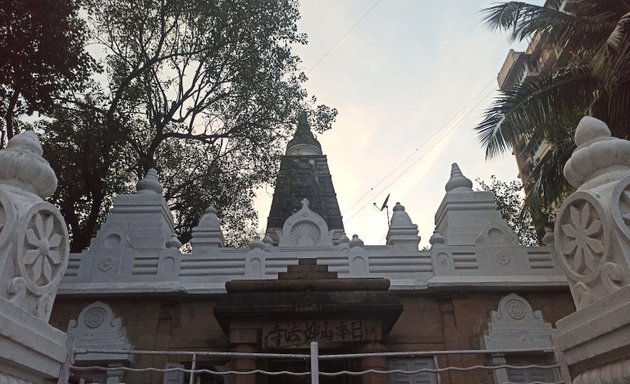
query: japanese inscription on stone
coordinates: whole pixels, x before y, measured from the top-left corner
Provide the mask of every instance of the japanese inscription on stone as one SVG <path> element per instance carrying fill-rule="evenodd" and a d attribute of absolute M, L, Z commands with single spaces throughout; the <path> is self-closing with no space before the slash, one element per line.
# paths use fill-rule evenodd
<path fill-rule="evenodd" d="M 324 342 L 349 342 L 366 340 L 374 331 L 374 326 L 362 320 L 308 320 L 306 321 L 280 322 L 268 323 L 263 326 L 263 341 L 264 347 L 279 347 L 302 344 L 313 341 Z"/>

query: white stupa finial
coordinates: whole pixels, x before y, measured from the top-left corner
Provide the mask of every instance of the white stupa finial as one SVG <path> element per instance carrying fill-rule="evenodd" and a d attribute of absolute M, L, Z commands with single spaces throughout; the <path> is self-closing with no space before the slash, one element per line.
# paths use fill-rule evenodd
<path fill-rule="evenodd" d="M 137 192 L 140 193 L 153 193 L 162 194 L 163 188 L 159 181 L 157 171 L 151 167 L 147 172 L 144 178 L 136 184 Z"/>
<path fill-rule="evenodd" d="M 461 171 L 457 163 L 453 163 L 452 165 L 450 178 L 445 187 L 446 192 L 457 191 L 472 191 L 472 181 L 464 176 Z"/>

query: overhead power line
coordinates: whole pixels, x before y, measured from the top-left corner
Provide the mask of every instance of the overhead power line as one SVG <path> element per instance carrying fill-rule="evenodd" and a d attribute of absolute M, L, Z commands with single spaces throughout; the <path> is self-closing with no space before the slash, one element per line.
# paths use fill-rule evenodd
<path fill-rule="evenodd" d="M 341 43 L 365 18 L 378 4 L 382 0 L 378 0 L 372 5 L 338 40 L 323 54 L 307 72 L 307 75 L 311 73 L 317 65 L 321 62 Z"/>
<path fill-rule="evenodd" d="M 343 215 L 344 217 L 352 212 L 352 208 L 356 206 L 364 200 L 367 196 L 372 194 L 377 196 L 399 179 L 405 174 L 421 159 L 433 148 L 448 136 L 453 131 L 459 127 L 459 123 L 467 116 L 478 107 L 478 106 L 493 90 L 486 91 L 495 80 L 493 76 L 488 82 L 476 95 L 472 98 L 445 124 L 423 145 L 416 148 L 413 152 L 397 165 L 357 200 L 353 203 Z M 372 199 L 368 199 L 344 221 L 349 222 L 369 204 Z M 393 176 L 396 176 L 381 188 L 375 189 Z M 408 165 L 403 168 L 403 165 L 411 161 Z M 425 147 L 429 150 L 424 151 Z M 414 160 L 413 158 L 419 154 Z"/>

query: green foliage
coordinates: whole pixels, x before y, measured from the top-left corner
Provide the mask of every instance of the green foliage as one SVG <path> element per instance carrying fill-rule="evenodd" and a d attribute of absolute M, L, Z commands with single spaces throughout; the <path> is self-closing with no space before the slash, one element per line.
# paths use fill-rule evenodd
<path fill-rule="evenodd" d="M 85 248 L 98 223 L 109 208 L 113 193 L 129 190 L 151 168 L 156 168 L 165 189 L 164 194 L 174 214 L 177 232 L 183 242 L 189 240 L 191 231 L 211 201 L 217 206 L 229 244 L 240 244 L 256 225 L 258 219 L 252 207 L 253 189 L 273 179 L 284 143 L 293 130 L 299 111 L 306 110 L 315 129 L 321 132 L 330 128 L 337 110 L 317 103 L 302 87 L 307 78 L 299 69 L 299 58 L 292 53 L 291 46 L 306 43 L 306 36 L 297 32 L 298 9 L 296 1 L 246 0 L 221 1 L 189 0 L 85 0 L 84 6 L 94 38 L 91 51 L 100 50 L 102 73 L 96 73 L 86 87 L 64 96 L 62 103 L 51 112 L 52 122 L 40 125 L 47 153 L 54 157 L 53 167 L 62 181 L 55 197 L 62 207 L 76 207 L 76 217 L 70 221 L 73 252 Z M 78 186 L 67 182 L 79 176 Z"/>
<path fill-rule="evenodd" d="M 75 1 L 69 0 L 0 0 L 0 50 L 2 57 L 0 68 L 0 149 L 19 129 L 17 117 L 23 113 L 44 112 L 53 107 L 55 97 L 64 91 L 81 84 L 91 67 L 91 61 L 83 49 L 85 38 L 85 25 L 77 16 L 78 7 Z"/>
<path fill-rule="evenodd" d="M 534 227 L 531 215 L 527 212 L 522 210 L 523 206 L 522 189 L 521 183 L 517 181 L 506 182 L 499 180 L 493 174 L 489 184 L 480 179 L 476 179 L 480 186 L 480 190 L 493 192 L 497 206 L 502 216 L 507 222 L 517 236 L 519 243 L 526 246 L 536 246 L 541 245 L 540 240 L 545 233 L 538 235 Z"/>
<path fill-rule="evenodd" d="M 526 209 L 535 216 L 544 217 L 571 189 L 562 175 L 562 168 L 575 147 L 573 141 L 574 129 L 582 116 L 591 115 L 606 122 L 615 136 L 630 139 L 630 110 L 630 9 L 626 2 L 614 0 L 567 0 L 561 9 L 562 0 L 553 0 L 544 7 L 513 1 L 495 5 L 484 10 L 484 19 L 491 29 L 511 31 L 512 40 L 536 39 L 538 48 L 557 58 L 552 68 L 544 68 L 537 80 L 527 80 L 501 93 L 486 112 L 483 121 L 475 128 L 488 158 L 510 150 L 521 151 L 524 143 L 533 140 L 543 140 L 551 145 L 551 153 L 534 166 L 525 203 Z"/>
<path fill-rule="evenodd" d="M 120 155 L 124 143 L 104 127 L 103 116 L 93 109 L 69 109 L 57 107 L 51 111 L 52 121 L 40 123 L 39 132 L 44 150 L 44 156 L 56 172 L 59 186 L 50 201 L 59 207 L 72 233 L 72 251 L 78 252 L 88 245 L 95 230 L 103 219 L 104 207 L 110 207 L 115 194 L 129 192 L 133 189 L 129 182 L 129 173 L 125 171 L 129 160 Z M 95 102 L 91 97 L 87 97 L 85 102 Z"/>

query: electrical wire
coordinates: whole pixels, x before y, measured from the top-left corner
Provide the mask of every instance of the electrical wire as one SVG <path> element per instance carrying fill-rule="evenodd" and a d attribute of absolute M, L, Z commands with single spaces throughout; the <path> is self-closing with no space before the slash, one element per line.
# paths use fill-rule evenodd
<path fill-rule="evenodd" d="M 351 33 L 380 2 L 382 0 L 377 0 L 347 31 L 323 54 L 307 72 L 307 75 L 311 73 L 317 65 L 325 59 L 344 39 Z"/>
<path fill-rule="evenodd" d="M 427 143 L 417 148 L 408 156 L 382 178 L 367 192 L 354 202 L 343 215 L 344 217 L 350 214 L 353 208 L 367 196 L 374 192 L 377 187 L 382 184 L 391 177 L 397 174 L 395 178 L 389 182 L 382 188 L 376 190 L 376 195 L 381 193 L 404 175 L 421 159 L 425 156 L 438 144 L 457 128 L 459 128 L 459 124 L 462 120 L 476 109 L 480 103 L 488 97 L 494 90 L 487 91 L 488 87 L 493 83 L 494 77 L 489 80 L 487 84 L 457 112 L 454 116 L 433 135 Z M 349 222 L 369 204 L 370 199 L 362 205 L 346 219 L 343 221 Z M 400 172 L 400 168 L 419 153 L 421 154 Z M 429 148 L 429 151 L 423 152 L 424 148 Z"/>

